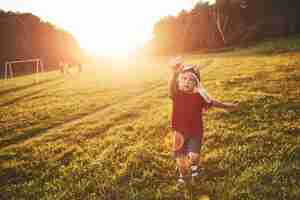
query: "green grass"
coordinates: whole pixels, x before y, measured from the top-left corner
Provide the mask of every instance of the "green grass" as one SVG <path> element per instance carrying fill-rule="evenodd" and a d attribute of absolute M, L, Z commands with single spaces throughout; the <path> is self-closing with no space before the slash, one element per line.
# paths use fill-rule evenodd
<path fill-rule="evenodd" d="M 167 95 L 167 87 L 168 71 L 165 60 L 148 60 L 133 66 L 128 66 L 106 70 L 91 66 L 83 74 L 63 77 L 55 72 L 46 74 L 41 77 L 42 84 L 34 84 L 34 76 L 19 77 L 6 82 L 0 81 L 0 199 L 198 199 L 223 199 L 227 200 L 240 199 L 298 199 L 300 195 L 300 82 L 300 53 L 295 50 L 282 53 L 262 54 L 255 49 L 261 49 L 260 44 L 249 49 L 219 54 L 190 55 L 185 58 L 191 63 L 204 63 L 208 60 L 214 60 L 201 74 L 205 86 L 213 98 L 224 101 L 239 101 L 240 110 L 228 113 L 222 110 L 214 109 L 205 114 L 205 136 L 201 156 L 201 161 L 204 171 L 200 179 L 184 189 L 177 189 L 175 163 L 171 157 L 172 133 L 169 127 L 171 103 Z"/>
<path fill-rule="evenodd" d="M 286 37 L 280 38 L 276 38 L 264 39 L 266 40 L 249 48 L 252 53 L 265 54 L 272 54 L 288 52 L 295 51 L 300 51 L 300 39 L 299 35 L 295 35 L 287 38 Z M 247 52 L 249 53 L 249 49 Z"/>

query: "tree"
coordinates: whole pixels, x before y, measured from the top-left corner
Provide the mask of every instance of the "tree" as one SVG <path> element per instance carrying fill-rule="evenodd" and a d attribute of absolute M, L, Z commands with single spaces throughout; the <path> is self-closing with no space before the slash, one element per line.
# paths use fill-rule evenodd
<path fill-rule="evenodd" d="M 226 34 L 225 36 L 226 29 L 230 19 L 229 16 L 230 18 L 229 10 L 230 12 L 230 0 L 216 0 L 213 11 L 213 14 L 217 29 L 220 35 L 224 45 L 227 43 L 226 40 Z"/>
<path fill-rule="evenodd" d="M 38 17 L 30 13 L 22 13 L 6 12 L 0 9 L 0 44 L 1 42 L 0 51 L 0 72 L 3 76 L 4 66 L 5 61 L 24 59 L 40 58 L 45 65 L 45 70 L 49 70 L 58 68 L 58 64 L 61 58 L 66 58 L 68 62 L 79 63 L 84 58 L 84 54 L 75 38 L 69 33 L 61 29 L 59 29 L 49 22 L 44 22 Z"/>

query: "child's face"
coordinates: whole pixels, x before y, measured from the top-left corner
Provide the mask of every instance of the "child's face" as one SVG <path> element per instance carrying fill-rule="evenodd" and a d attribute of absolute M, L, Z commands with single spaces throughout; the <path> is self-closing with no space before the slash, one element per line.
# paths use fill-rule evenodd
<path fill-rule="evenodd" d="M 193 91 L 197 84 L 197 81 L 196 81 L 193 73 L 191 72 L 184 72 L 179 75 L 178 80 L 179 90 L 186 92 L 193 92 Z"/>

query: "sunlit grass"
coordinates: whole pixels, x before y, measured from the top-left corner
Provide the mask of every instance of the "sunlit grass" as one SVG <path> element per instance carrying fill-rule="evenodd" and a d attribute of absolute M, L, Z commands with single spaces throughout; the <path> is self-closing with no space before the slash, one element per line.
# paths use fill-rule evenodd
<path fill-rule="evenodd" d="M 262 54 L 250 49 L 219 54 L 191 55 L 185 58 L 191 63 L 204 63 L 211 59 L 213 60 L 201 73 L 204 85 L 214 98 L 224 101 L 238 101 L 241 107 L 239 111 L 230 113 L 220 110 L 212 110 L 205 114 L 205 136 L 201 156 L 201 161 L 204 171 L 200 179 L 188 188 L 179 190 L 176 186 L 176 176 L 175 163 L 171 158 L 172 135 L 169 125 L 170 121 L 171 102 L 168 98 L 167 91 L 168 70 L 166 66 L 166 60 L 144 62 L 122 71 L 113 71 L 101 70 L 100 66 L 88 69 L 83 74 L 63 77 L 53 72 L 44 77 L 45 82 L 38 85 L 32 85 L 33 77 L 28 76 L 11 80 L 0 88 L 1 99 L 0 122 L 0 198 L 7 199 L 297 199 L 300 194 L 299 188 L 300 144 L 299 132 L 300 128 L 300 106 L 299 97 L 300 93 L 299 52 L 293 52 Z"/>

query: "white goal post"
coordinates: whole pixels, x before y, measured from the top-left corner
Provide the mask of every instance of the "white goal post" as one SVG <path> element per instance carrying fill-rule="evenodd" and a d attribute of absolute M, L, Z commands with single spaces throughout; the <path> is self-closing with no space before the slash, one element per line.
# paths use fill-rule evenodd
<path fill-rule="evenodd" d="M 34 70 L 35 74 L 36 72 L 36 81 L 38 81 L 38 76 L 39 72 L 44 72 L 44 68 L 43 63 L 41 59 L 25 59 L 27 60 L 10 61 L 5 62 L 5 66 L 4 79 L 7 80 L 8 78 L 12 78 L 14 74 L 13 71 L 13 66 L 14 64 L 25 63 L 33 63 L 35 69 Z"/>

